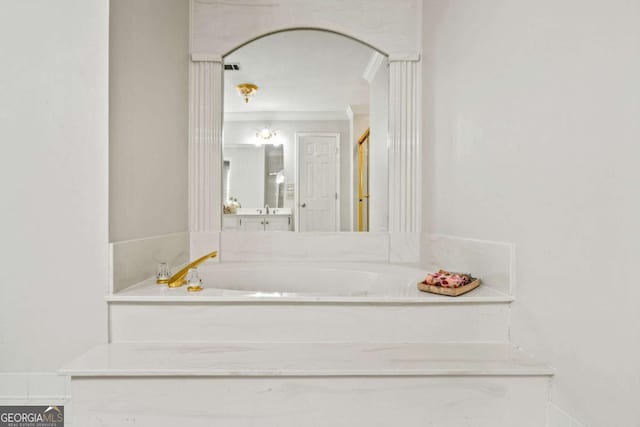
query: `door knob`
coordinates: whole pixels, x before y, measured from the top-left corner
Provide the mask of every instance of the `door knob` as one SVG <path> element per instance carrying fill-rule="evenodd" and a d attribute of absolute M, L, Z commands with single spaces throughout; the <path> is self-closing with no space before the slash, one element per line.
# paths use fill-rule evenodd
<path fill-rule="evenodd" d="M 307 207 L 306 206 L 306 203 L 302 203 L 300 206 L 303 208 Z"/>

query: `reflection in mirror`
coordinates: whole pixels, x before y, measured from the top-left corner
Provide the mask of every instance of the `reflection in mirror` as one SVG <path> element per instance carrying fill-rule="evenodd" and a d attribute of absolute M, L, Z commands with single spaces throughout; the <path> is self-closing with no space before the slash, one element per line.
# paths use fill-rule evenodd
<path fill-rule="evenodd" d="M 224 90 L 223 177 L 223 230 L 228 231 L 300 231 L 304 232 L 367 231 L 386 231 L 388 214 L 387 145 L 388 79 L 388 63 L 386 57 L 364 44 L 334 33 L 314 30 L 295 30 L 269 35 L 246 44 L 225 57 Z"/>
<path fill-rule="evenodd" d="M 283 147 L 281 146 L 265 145 L 265 150 L 265 204 L 275 208 L 284 208 L 284 183 L 285 177 Z"/>

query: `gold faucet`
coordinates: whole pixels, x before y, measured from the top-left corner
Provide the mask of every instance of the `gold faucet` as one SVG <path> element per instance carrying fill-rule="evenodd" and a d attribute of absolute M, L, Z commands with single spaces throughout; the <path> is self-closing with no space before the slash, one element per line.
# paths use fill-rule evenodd
<path fill-rule="evenodd" d="M 173 288 L 179 287 L 184 285 L 188 282 L 185 278 L 190 270 L 188 269 L 194 268 L 207 260 L 211 258 L 215 258 L 219 252 L 214 251 L 206 255 L 193 261 L 173 275 L 168 281 L 168 287 Z"/>

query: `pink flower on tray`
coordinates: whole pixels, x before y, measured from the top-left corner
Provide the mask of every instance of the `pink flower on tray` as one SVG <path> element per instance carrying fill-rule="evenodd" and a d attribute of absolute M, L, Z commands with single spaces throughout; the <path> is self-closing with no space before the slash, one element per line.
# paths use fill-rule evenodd
<path fill-rule="evenodd" d="M 458 273 L 452 273 L 442 270 L 438 271 L 440 272 L 435 273 L 431 273 L 426 276 L 424 283 L 434 286 L 439 286 L 451 288 L 455 288 L 466 285 L 472 282 L 472 279 L 470 275 Z"/>

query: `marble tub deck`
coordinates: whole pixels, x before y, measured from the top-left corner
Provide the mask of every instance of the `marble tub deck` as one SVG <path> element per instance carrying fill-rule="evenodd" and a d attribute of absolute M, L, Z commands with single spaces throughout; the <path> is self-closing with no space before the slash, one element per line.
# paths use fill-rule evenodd
<path fill-rule="evenodd" d="M 323 280 L 317 280 L 319 286 L 307 288 L 312 292 L 269 292 L 278 289 L 276 282 L 260 291 L 260 283 L 256 281 L 255 289 L 244 290 L 219 288 L 209 285 L 213 280 L 205 280 L 203 292 L 188 292 L 186 287 L 170 289 L 149 279 L 107 297 L 110 321 L 109 342 L 207 342 L 230 343 L 261 342 L 380 343 L 475 342 L 508 342 L 509 307 L 514 297 L 485 285 L 457 298 L 418 291 L 414 270 L 409 272 L 410 277 L 398 286 L 352 286 L 347 293 L 330 292 L 341 286 L 335 283 L 326 288 L 321 287 Z M 281 289 L 297 289 L 294 282 Z M 379 271 L 391 267 L 383 265 L 376 267 Z"/>
<path fill-rule="evenodd" d="M 514 300 L 513 296 L 503 293 L 488 286 L 482 285 L 469 293 L 456 297 L 443 296 L 419 291 L 415 285 L 409 288 L 401 288 L 390 294 L 371 293 L 367 294 L 337 295 L 315 293 L 274 292 L 241 291 L 204 286 L 204 290 L 200 292 L 188 292 L 185 286 L 178 288 L 171 288 L 156 284 L 154 279 L 148 279 L 105 298 L 109 302 L 252 302 L 278 302 L 353 303 L 391 303 L 414 304 L 438 304 L 491 303 L 509 303 Z"/>

